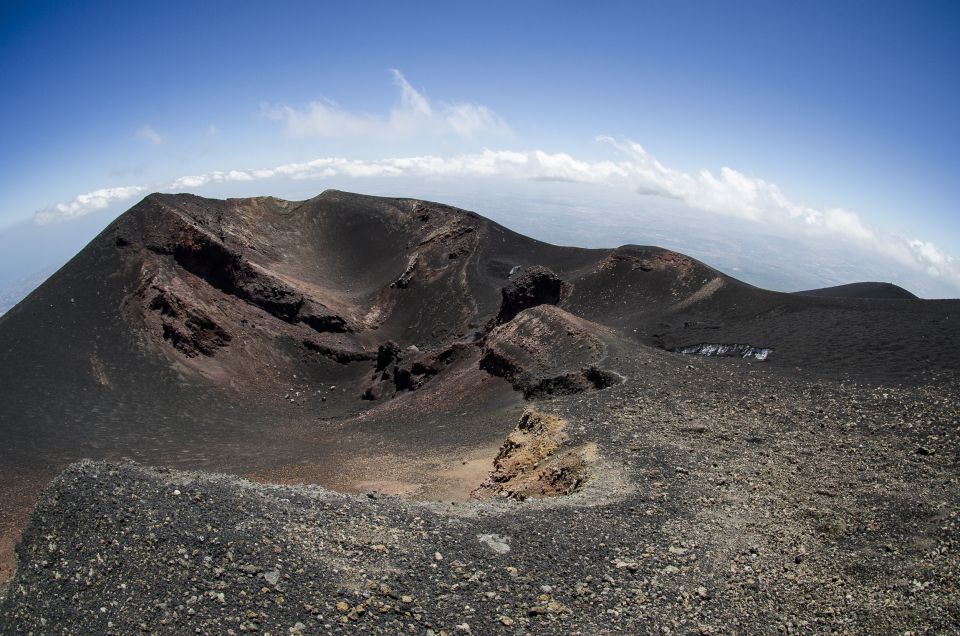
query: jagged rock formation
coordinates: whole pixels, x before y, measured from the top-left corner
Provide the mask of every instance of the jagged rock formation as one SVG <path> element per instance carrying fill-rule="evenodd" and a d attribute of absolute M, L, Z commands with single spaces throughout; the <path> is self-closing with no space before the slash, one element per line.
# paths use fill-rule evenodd
<path fill-rule="evenodd" d="M 517 314 L 510 321 L 495 328 L 486 339 L 480 364 L 484 370 L 510 381 L 514 388 L 529 398 L 553 394 L 567 394 L 606 388 L 623 380 L 621 376 L 598 367 L 610 354 L 611 348 L 616 350 L 619 343 L 615 334 L 599 325 L 586 321 L 552 305 L 536 305 Z"/>
<path fill-rule="evenodd" d="M 365 390 L 362 396 L 364 400 L 375 400 L 385 396 L 391 397 L 402 391 L 414 391 L 420 389 L 427 381 L 455 363 L 469 359 L 473 353 L 473 346 L 461 343 L 439 350 L 423 353 L 416 351 L 402 356 L 395 342 L 379 347 L 376 368 L 372 378 L 373 384 Z"/>
<path fill-rule="evenodd" d="M 499 325 L 510 321 L 520 312 L 526 309 L 545 304 L 555 305 L 559 304 L 563 295 L 570 288 L 553 272 L 544 266 L 535 266 L 522 271 L 511 278 L 510 283 L 501 290 L 502 298 L 500 310 L 494 320 L 494 324 Z"/>

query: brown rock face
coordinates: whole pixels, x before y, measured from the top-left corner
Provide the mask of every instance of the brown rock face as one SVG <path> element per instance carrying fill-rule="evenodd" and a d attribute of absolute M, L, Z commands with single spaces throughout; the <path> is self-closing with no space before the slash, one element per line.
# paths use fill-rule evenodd
<path fill-rule="evenodd" d="M 265 267 L 248 259 L 237 249 L 199 224 L 175 211 L 165 211 L 162 222 L 174 226 L 168 231 L 176 236 L 176 241 L 145 241 L 144 245 L 150 253 L 161 256 L 172 255 L 175 264 L 217 290 L 237 298 L 291 324 L 304 323 L 319 332 L 343 332 L 348 330 L 345 320 L 332 312 L 317 299 L 286 281 Z M 152 261 L 155 268 L 169 270 L 169 263 L 162 259 L 145 257 Z M 125 238 L 120 243 L 131 245 L 131 239 Z"/>
<path fill-rule="evenodd" d="M 476 498 L 498 497 L 521 500 L 531 497 L 546 497 L 570 494 L 580 489 L 589 477 L 588 464 L 595 454 L 587 445 L 575 448 L 568 445 L 567 422 L 560 418 L 529 408 L 523 413 L 516 428 L 508 435 L 494 461 L 494 470 L 489 477 L 473 494 Z"/>
<path fill-rule="evenodd" d="M 145 307 L 145 318 L 148 323 L 153 323 L 162 335 L 163 339 L 171 344 L 174 348 L 188 357 L 202 356 L 212 356 L 218 348 L 227 346 L 232 338 L 209 314 L 206 310 L 181 296 L 173 283 L 160 281 L 157 277 L 151 277 L 140 290 L 139 295 L 143 300 Z"/>
<path fill-rule="evenodd" d="M 510 321 L 495 328 L 486 339 L 480 368 L 510 381 L 514 388 L 530 398 L 554 394 L 567 394 L 599 389 L 618 384 L 622 379 L 616 374 L 598 367 L 607 355 L 609 342 L 614 341 L 614 335 L 599 325 L 585 321 L 553 305 L 539 305 L 520 312 Z"/>

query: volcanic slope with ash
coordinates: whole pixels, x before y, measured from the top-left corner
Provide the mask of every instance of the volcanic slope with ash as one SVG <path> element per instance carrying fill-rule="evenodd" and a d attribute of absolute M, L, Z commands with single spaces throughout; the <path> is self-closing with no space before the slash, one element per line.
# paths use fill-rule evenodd
<path fill-rule="evenodd" d="M 123 215 L 29 297 L 0 318 L 0 430 L 5 440 L 0 465 L 0 558 L 9 577 L 13 547 L 43 486 L 71 463 L 84 458 L 230 473 L 261 482 L 310 484 L 369 497 L 256 487 L 246 482 L 116 464 L 82 464 L 65 473 L 39 501 L 19 549 L 19 567 L 3 604 L 4 624 L 73 633 L 142 630 L 321 632 L 365 624 L 372 630 L 477 628 L 636 631 L 653 618 L 676 630 L 715 626 L 744 610 L 753 616 L 740 630 L 797 622 L 810 602 L 819 605 L 814 631 L 851 616 L 865 628 L 946 624 L 956 607 L 956 584 L 943 581 L 953 558 L 938 529 L 950 526 L 957 496 L 947 493 L 936 507 L 924 498 L 930 487 L 956 482 L 956 374 L 960 351 L 958 301 L 787 294 L 752 287 L 674 251 L 630 245 L 604 251 L 554 246 L 521 236 L 472 212 L 430 202 L 329 192 L 302 203 L 268 198 L 214 200 L 188 195 L 150 195 Z M 912 587 L 883 600 L 873 582 L 919 580 L 929 605 L 914 603 Z M 150 535 L 156 559 L 114 559 Z M 331 523 L 342 514 L 358 514 L 364 528 Z M 293 524 L 322 524 L 292 543 Z M 140 591 L 113 598 L 121 583 Z"/>

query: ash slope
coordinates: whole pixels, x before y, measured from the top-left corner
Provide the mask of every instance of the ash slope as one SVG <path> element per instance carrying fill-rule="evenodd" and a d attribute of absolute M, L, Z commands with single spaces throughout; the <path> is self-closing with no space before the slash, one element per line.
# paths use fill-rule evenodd
<path fill-rule="evenodd" d="M 556 247 L 520 236 L 473 213 L 423 201 L 375 198 L 330 191 L 303 203 L 268 198 L 217 201 L 190 196 L 150 195 L 109 227 L 60 272 L 0 320 L 0 428 L 6 441 L 1 467 L 8 540 L 43 484 L 81 456 L 113 460 L 126 456 L 148 463 L 235 473 L 263 480 L 322 484 L 343 491 L 387 490 L 427 499 L 464 499 L 491 472 L 494 457 L 526 405 L 535 405 L 566 422 L 567 444 L 592 462 L 587 487 L 562 503 L 460 504 L 466 518 L 405 501 L 277 492 L 247 508 L 253 488 L 207 477 L 86 463 L 67 472 L 42 501 L 20 548 L 20 567 L 3 610 L 7 625 L 33 625 L 53 616 L 64 631 L 240 629 L 243 622 L 323 631 L 365 619 L 371 627 L 395 632 L 396 621 L 452 630 L 457 623 L 563 631 L 644 630 L 647 620 L 718 626 L 749 611 L 748 632 L 773 625 L 777 605 L 793 625 L 812 603 L 825 608 L 816 625 L 841 626 L 853 610 L 856 625 L 936 627 L 955 617 L 956 589 L 944 574 L 956 565 L 940 529 L 954 520 L 956 493 L 956 368 L 960 346 L 956 301 L 819 298 L 769 292 L 742 283 L 678 253 L 630 245 L 612 251 Z M 739 343 L 775 352 L 763 363 L 678 356 L 668 350 L 699 343 Z M 124 554 L 147 548 L 158 558 L 102 563 L 101 539 Z M 498 534 L 516 542 L 509 556 L 490 556 L 476 535 Z M 166 479 L 203 484 L 190 498 L 167 500 Z M 362 592 L 386 576 L 386 586 L 403 591 L 399 604 Z M 293 528 L 314 543 L 282 544 L 267 563 L 279 535 Z M 124 584 L 142 591 L 101 610 L 95 599 L 112 598 Z M 901 577 L 923 586 L 926 605 L 907 598 L 913 589 L 898 587 Z M 250 563 L 219 549 L 225 541 L 244 544 Z M 412 515 L 433 525 L 429 531 L 411 533 Z M 423 608 L 380 609 L 405 603 L 409 595 Z M 349 527 L 356 511 L 374 525 Z M 858 590 L 846 601 L 838 579 Z M 404 557 L 380 566 L 391 550 Z M 360 579 L 327 576 L 331 568 Z M 154 586 L 157 568 L 171 567 Z"/>

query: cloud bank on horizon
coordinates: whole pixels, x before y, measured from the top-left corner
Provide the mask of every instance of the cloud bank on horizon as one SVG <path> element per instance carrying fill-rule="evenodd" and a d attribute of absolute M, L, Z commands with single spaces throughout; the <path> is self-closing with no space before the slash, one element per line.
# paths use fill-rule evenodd
<path fill-rule="evenodd" d="M 41 224 L 74 219 L 151 190 L 186 191 L 210 185 L 275 179 L 384 178 L 499 178 L 515 180 L 553 181 L 619 188 L 644 196 L 669 198 L 704 213 L 749 221 L 769 231 L 788 236 L 799 234 L 859 247 L 960 290 L 960 263 L 930 241 L 884 232 L 869 225 L 859 213 L 839 207 L 813 208 L 789 199 L 776 184 L 724 166 L 717 173 L 704 169 L 693 174 L 663 165 L 640 144 L 600 135 L 597 140 L 612 147 L 617 158 L 589 161 L 564 153 L 549 153 L 542 150 L 485 149 L 481 151 L 440 156 L 431 154 L 368 159 L 325 157 L 255 169 L 232 168 L 180 176 L 167 182 L 98 189 L 34 213 L 34 222 Z M 364 138 L 373 137 L 397 139 L 430 137 L 474 140 L 513 135 L 504 119 L 483 105 L 471 103 L 435 103 L 414 88 L 398 70 L 392 70 L 394 82 L 399 91 L 399 103 L 384 116 L 347 111 L 331 101 L 312 102 L 305 109 L 282 105 L 262 105 L 261 115 L 282 125 L 285 135 L 296 137 Z M 139 137 L 157 145 L 163 141 L 159 134 L 147 125 L 137 132 Z"/>

